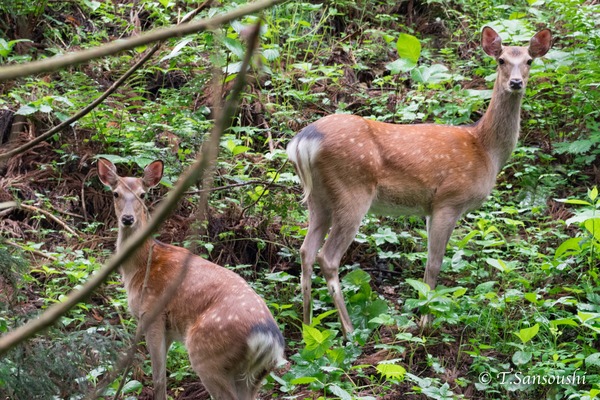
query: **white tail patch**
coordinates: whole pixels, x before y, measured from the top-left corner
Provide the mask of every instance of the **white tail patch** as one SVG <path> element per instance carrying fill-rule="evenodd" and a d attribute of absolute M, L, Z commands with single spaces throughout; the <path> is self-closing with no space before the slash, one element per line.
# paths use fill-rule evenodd
<path fill-rule="evenodd" d="M 247 340 L 248 347 L 247 358 L 247 366 L 245 374 L 243 378 L 250 385 L 257 379 L 261 379 L 265 376 L 265 371 L 269 371 L 276 367 L 282 366 L 287 363 L 284 357 L 284 341 L 275 324 L 272 326 L 265 326 L 261 325 L 254 329 Z"/>
<path fill-rule="evenodd" d="M 309 125 L 290 141 L 286 150 L 289 160 L 293 162 L 303 187 L 304 193 L 302 202 L 306 202 L 313 188 L 312 164 L 319 152 L 322 138 L 323 136 L 310 125 Z"/>

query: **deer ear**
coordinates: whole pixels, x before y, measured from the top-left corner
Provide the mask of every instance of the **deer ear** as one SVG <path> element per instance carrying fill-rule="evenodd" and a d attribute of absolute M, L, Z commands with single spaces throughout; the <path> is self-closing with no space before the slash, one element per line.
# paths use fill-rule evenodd
<path fill-rule="evenodd" d="M 490 27 L 487 26 L 483 28 L 481 38 L 481 44 L 483 49 L 487 54 L 496 58 L 501 54 L 502 50 L 502 41 L 499 35 Z"/>
<path fill-rule="evenodd" d="M 531 57 L 536 58 L 544 56 L 548 52 L 552 45 L 552 35 L 549 29 L 544 29 L 533 36 L 530 42 L 529 49 L 529 53 Z"/>
<path fill-rule="evenodd" d="M 111 189 L 115 188 L 118 182 L 118 177 L 115 166 L 112 162 L 107 159 L 103 158 L 99 158 L 97 164 L 98 176 L 101 182 L 105 185 L 111 187 Z"/>
<path fill-rule="evenodd" d="M 156 186 L 160 181 L 162 179 L 164 166 L 163 162 L 160 160 L 156 160 L 151 163 L 145 167 L 144 171 L 143 180 L 144 185 L 148 188 Z"/>

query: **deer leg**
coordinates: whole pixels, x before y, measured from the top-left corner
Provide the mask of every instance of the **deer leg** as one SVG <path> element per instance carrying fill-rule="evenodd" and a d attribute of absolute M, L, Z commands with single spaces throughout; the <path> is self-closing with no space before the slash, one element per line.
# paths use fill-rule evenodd
<path fill-rule="evenodd" d="M 166 400 L 166 356 L 170 342 L 167 338 L 165 332 L 165 323 L 163 319 L 158 316 L 147 328 L 145 333 L 146 343 L 151 359 L 153 384 L 154 388 L 154 400 Z"/>
<path fill-rule="evenodd" d="M 334 215 L 331 230 L 317 259 L 326 280 L 328 289 L 338 312 L 344 336 L 353 332 L 353 326 L 348 313 L 341 288 L 339 278 L 339 265 L 342 257 L 354 239 L 364 216 L 368 210 L 371 203 L 370 198 L 365 201 L 354 198 L 354 209 L 350 210 L 343 208 L 338 208 L 338 211 Z"/>
<path fill-rule="evenodd" d="M 424 278 L 424 282 L 428 284 L 431 289 L 435 289 L 438 276 L 449 239 L 454 228 L 461 214 L 461 212 L 452 208 L 442 208 L 433 212 L 431 216 L 427 217 L 428 249 L 428 255 Z M 421 319 L 421 326 L 428 326 L 431 322 L 431 316 L 425 314 Z"/>
<path fill-rule="evenodd" d="M 203 372 L 201 379 L 202 383 L 214 400 L 253 400 L 249 397 L 238 397 L 234 390 L 235 386 L 235 381 L 228 376 L 227 377 L 228 371 L 218 370 L 212 370 Z"/>
<path fill-rule="evenodd" d="M 428 284 L 432 290 L 435 288 L 438 276 L 449 239 L 456 224 L 461 214 L 461 211 L 450 208 L 442 208 L 444 209 L 434 210 L 433 214 L 427 218 L 428 248 L 428 255 L 425 273 L 424 282 Z"/>
<path fill-rule="evenodd" d="M 303 320 L 305 324 L 310 325 L 312 318 L 312 301 L 311 288 L 313 267 L 316 259 L 317 253 L 327 232 L 331 225 L 331 218 L 330 211 L 318 204 L 311 196 L 308 200 L 309 216 L 309 226 L 307 234 L 300 250 L 302 268 L 301 283 L 303 298 Z"/>

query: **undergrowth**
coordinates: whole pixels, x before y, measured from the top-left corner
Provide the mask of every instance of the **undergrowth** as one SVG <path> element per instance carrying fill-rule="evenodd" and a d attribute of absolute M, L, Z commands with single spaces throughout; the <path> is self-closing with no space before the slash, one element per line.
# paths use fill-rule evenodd
<path fill-rule="evenodd" d="M 162 230 L 161 239 L 190 248 L 242 274 L 266 301 L 286 337 L 288 365 L 267 377 L 263 398 L 310 399 L 592 399 L 600 395 L 600 199 L 598 195 L 600 44 L 596 2 L 565 0 L 505 4 L 499 1 L 344 2 L 287 2 L 264 13 L 264 26 L 250 81 L 232 126 L 222 138 L 208 221 L 197 223 L 199 190 L 192 191 Z M 311 326 L 302 325 L 298 250 L 306 232 L 307 218 L 294 170 L 286 163 L 285 144 L 300 128 L 330 113 L 353 113 L 387 122 L 468 124 L 479 118 L 489 98 L 496 65 L 479 49 L 479 31 L 488 24 L 515 43 L 528 38 L 540 27 L 550 27 L 558 40 L 548 56 L 535 62 L 523 107 L 521 140 L 488 201 L 479 209 L 463 216 L 450 240 L 437 289 L 421 283 L 428 244 L 423 220 L 415 217 L 392 218 L 369 215 L 343 261 L 342 284 L 356 332 L 345 342 L 324 281 L 317 267 L 314 279 L 314 320 Z M 244 50 L 244 28 L 257 18 L 250 16 L 212 31 L 172 40 L 115 95 L 50 142 L 0 165 L 0 202 L 14 200 L 51 214 L 0 209 L 0 334 L 22 324 L 87 280 L 112 251 L 115 235 L 110 199 L 92 172 L 96 156 L 103 155 L 132 173 L 157 158 L 165 160 L 167 185 L 175 181 L 195 155 L 212 127 L 214 90 L 228 87 L 238 71 Z M 129 314 L 124 290 L 117 274 L 87 301 L 74 308 L 54 327 L 12 351 L 0 362 L 0 398 L 81 398 L 116 367 L 117 354 L 130 345 L 136 324 Z M 0 59 L 3 64 L 39 59 L 170 24 L 197 5 L 193 2 L 144 0 L 136 6 L 126 3 L 79 0 L 72 2 L 0 3 Z M 1 130 L 0 145 L 13 145 L 67 118 L 95 98 L 136 60 L 142 48 L 66 70 L 6 83 L 0 90 L 0 109 L 24 118 L 26 127 L 16 139 Z M 168 356 L 169 394 L 178 399 L 206 397 L 190 368 L 184 346 L 175 343 Z M 133 369 L 110 384 L 103 397 L 111 398 L 122 379 L 127 398 L 151 398 L 151 368 L 144 349 L 140 348 Z M 236 7 L 238 3 L 224 2 L 199 13 L 203 17 Z M 432 328 L 424 333 L 416 324 L 423 313 L 434 315 Z M 155 193 L 152 202 L 167 192 L 166 186 Z"/>

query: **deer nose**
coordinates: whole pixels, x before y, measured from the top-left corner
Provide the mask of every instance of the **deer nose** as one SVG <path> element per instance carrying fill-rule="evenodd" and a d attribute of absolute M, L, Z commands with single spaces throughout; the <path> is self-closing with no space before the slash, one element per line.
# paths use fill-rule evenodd
<path fill-rule="evenodd" d="M 523 88 L 523 80 L 521 79 L 512 79 L 509 81 L 509 85 L 512 90 L 518 90 Z"/>
<path fill-rule="evenodd" d="M 123 225 L 128 226 L 132 226 L 135 221 L 135 220 L 133 215 L 124 215 L 121 217 L 121 221 Z"/>

